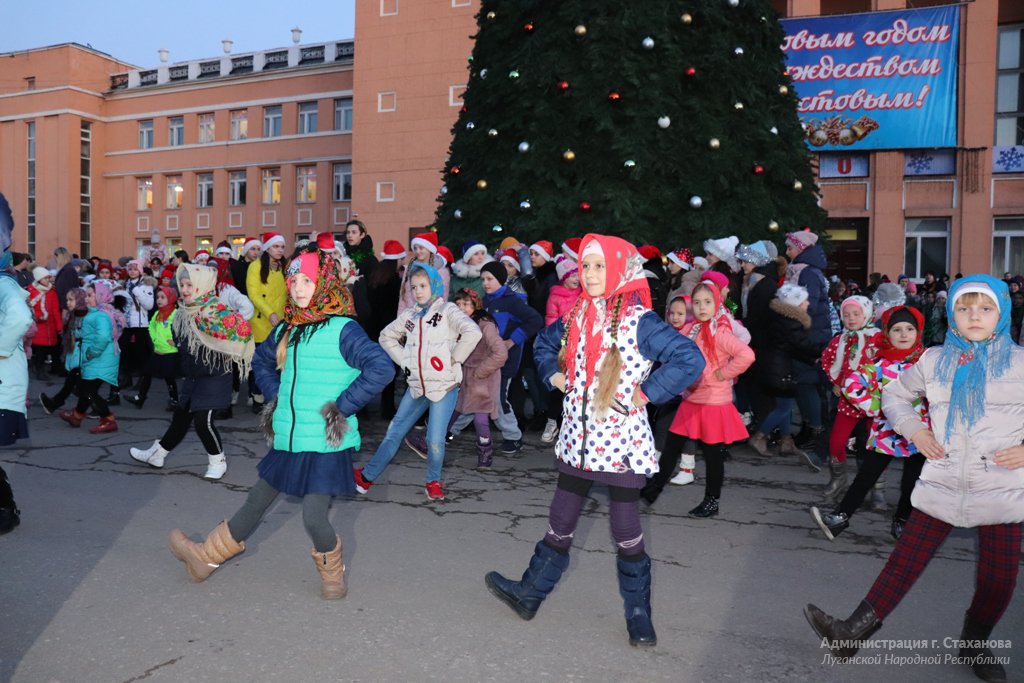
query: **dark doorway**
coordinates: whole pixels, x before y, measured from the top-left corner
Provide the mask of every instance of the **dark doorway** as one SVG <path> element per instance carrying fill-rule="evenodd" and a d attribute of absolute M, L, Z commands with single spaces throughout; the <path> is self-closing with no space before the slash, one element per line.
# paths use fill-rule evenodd
<path fill-rule="evenodd" d="M 864 286 L 867 281 L 869 218 L 828 218 L 825 230 L 830 236 L 827 275 L 837 275 L 845 282 L 852 280 Z"/>

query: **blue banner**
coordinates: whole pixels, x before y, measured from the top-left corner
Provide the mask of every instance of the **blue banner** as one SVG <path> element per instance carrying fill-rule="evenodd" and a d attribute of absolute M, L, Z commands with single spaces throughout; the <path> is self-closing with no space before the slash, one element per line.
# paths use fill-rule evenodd
<path fill-rule="evenodd" d="M 938 7 L 835 16 L 786 19 L 781 21 L 786 37 L 782 46 L 787 58 L 787 72 L 793 82 L 799 101 L 798 111 L 810 148 L 817 151 L 955 147 L 957 142 L 957 94 L 959 6 Z"/>

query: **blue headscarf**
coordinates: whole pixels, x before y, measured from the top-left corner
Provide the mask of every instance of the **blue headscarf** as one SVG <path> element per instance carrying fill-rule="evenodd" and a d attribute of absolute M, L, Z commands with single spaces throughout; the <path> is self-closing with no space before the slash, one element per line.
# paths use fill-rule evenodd
<path fill-rule="evenodd" d="M 416 303 L 416 317 L 422 317 L 433 304 L 444 296 L 444 283 L 442 278 L 438 271 L 432 266 L 419 262 L 413 262 L 410 266 L 411 271 L 410 278 L 416 274 L 414 269 L 421 269 L 429 277 L 431 292 L 431 298 L 424 304 Z"/>
<path fill-rule="evenodd" d="M 1010 358 L 1014 344 L 1009 334 L 1011 302 L 1006 283 L 987 275 L 977 274 L 960 278 L 951 286 L 946 305 L 946 310 L 949 327 L 936 367 L 936 378 L 943 385 L 950 386 L 950 403 L 945 426 L 947 441 L 958 419 L 970 426 L 985 415 L 986 386 L 988 378 L 999 379 L 1010 365 Z M 972 342 L 962 337 L 956 328 L 954 318 L 954 304 L 960 291 L 966 286 L 980 286 L 989 288 L 994 295 L 999 308 L 1000 318 L 993 334 L 988 340 Z"/>

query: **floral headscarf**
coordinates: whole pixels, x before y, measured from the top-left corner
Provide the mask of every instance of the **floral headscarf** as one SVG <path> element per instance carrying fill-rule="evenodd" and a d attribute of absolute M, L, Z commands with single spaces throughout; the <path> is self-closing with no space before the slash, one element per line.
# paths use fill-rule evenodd
<path fill-rule="evenodd" d="M 439 273 L 433 266 L 418 262 L 413 262 L 409 268 L 410 273 L 409 280 L 420 268 L 428 277 L 430 282 L 431 292 L 431 298 L 424 304 L 416 303 L 416 316 L 421 318 L 434 303 L 434 302 L 443 297 L 444 291 L 444 283 Z"/>
<path fill-rule="evenodd" d="M 126 325 L 126 321 L 123 313 L 115 309 L 112 305 L 114 297 L 111 288 L 106 284 L 100 281 L 95 281 L 89 285 L 94 289 L 97 304 L 96 309 L 104 313 L 110 318 L 112 326 L 113 339 L 116 343 L 120 338 Z M 119 347 L 115 346 L 115 352 L 119 353 Z"/>
<path fill-rule="evenodd" d="M 334 257 L 329 253 L 317 250 L 317 252 L 306 252 L 291 261 L 287 270 L 287 283 L 289 288 L 289 295 L 284 312 L 284 320 L 291 326 L 321 322 L 331 316 L 355 316 L 355 309 L 352 294 L 340 280 L 338 267 Z M 316 283 L 314 294 L 308 306 L 304 308 L 297 306 L 290 294 L 290 290 L 293 279 L 300 271 Z"/>
<path fill-rule="evenodd" d="M 184 280 L 191 281 L 195 289 L 193 301 L 183 305 L 183 311 L 175 316 L 173 323 L 174 335 L 187 341 L 189 352 L 205 363 L 226 372 L 230 372 L 233 364 L 238 366 L 241 376 L 245 377 L 248 373 L 255 346 L 250 325 L 244 318 L 219 300 L 215 292 L 217 273 L 215 269 L 203 265 L 182 263 L 178 268 L 176 275 L 179 285 Z"/>

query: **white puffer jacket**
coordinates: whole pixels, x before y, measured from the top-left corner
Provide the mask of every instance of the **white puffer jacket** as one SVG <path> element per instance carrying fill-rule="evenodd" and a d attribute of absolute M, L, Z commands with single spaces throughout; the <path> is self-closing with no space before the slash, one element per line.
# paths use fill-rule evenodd
<path fill-rule="evenodd" d="M 950 397 L 950 387 L 935 381 L 935 367 L 942 351 L 941 347 L 930 348 L 917 363 L 902 373 L 898 379 L 887 384 L 882 393 L 882 410 L 897 432 L 908 439 L 925 426 L 911 402 L 921 396 L 926 397 L 936 439 L 946 448 L 946 458 L 927 461 L 912 494 L 912 505 L 933 517 L 959 527 L 971 527 L 1024 522 L 1024 467 L 1012 470 L 997 465 L 992 458 L 997 451 L 1024 443 L 1024 348 L 1014 346 L 1009 366 L 999 379 L 988 378 L 986 385 L 985 416 L 970 425 L 959 422 L 950 434 L 945 429 Z"/>
<path fill-rule="evenodd" d="M 230 308 L 234 311 L 242 316 L 247 321 L 251 320 L 255 313 L 255 308 L 251 300 L 245 295 L 240 292 L 234 285 L 225 284 L 218 285 L 218 298 Z"/>
<path fill-rule="evenodd" d="M 121 287 L 126 295 L 126 304 L 123 312 L 126 320 L 126 328 L 148 328 L 149 322 L 149 314 L 154 305 L 154 287 L 157 283 L 152 277 L 143 276 L 139 278 L 126 280 Z"/>
<path fill-rule="evenodd" d="M 379 343 L 392 359 L 405 373 L 409 389 L 415 399 L 425 395 L 430 401 L 438 401 L 453 388 L 459 387 L 462 381 L 462 364 L 474 350 L 482 335 L 479 326 L 453 303 L 438 298 L 422 316 L 416 316 L 417 307 L 405 310 L 381 332 Z"/>

